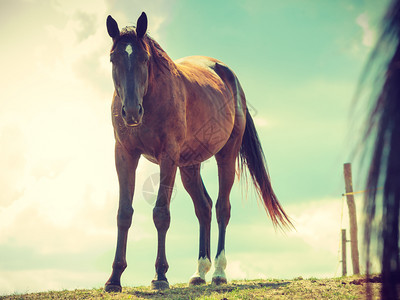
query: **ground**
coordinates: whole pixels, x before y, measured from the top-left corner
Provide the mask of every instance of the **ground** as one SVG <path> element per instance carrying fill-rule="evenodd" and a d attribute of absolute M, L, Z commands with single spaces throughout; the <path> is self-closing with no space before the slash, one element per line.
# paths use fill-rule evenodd
<path fill-rule="evenodd" d="M 179 284 L 171 286 L 170 290 L 158 292 L 150 290 L 150 287 L 123 287 L 123 293 L 105 293 L 102 288 L 90 290 L 56 291 L 18 295 L 1 296 L 0 299 L 216 299 L 220 300 L 231 299 L 366 299 L 366 291 L 367 287 L 366 278 L 359 276 L 352 276 L 350 277 L 327 279 L 318 279 L 314 278 L 304 279 L 300 277 L 290 280 L 254 280 L 232 281 L 226 285 L 221 286 L 217 286 L 210 284 L 198 287 L 188 287 L 187 284 Z M 380 281 L 378 276 L 372 276 L 372 280 L 369 284 L 373 294 L 372 299 L 379 299 Z"/>

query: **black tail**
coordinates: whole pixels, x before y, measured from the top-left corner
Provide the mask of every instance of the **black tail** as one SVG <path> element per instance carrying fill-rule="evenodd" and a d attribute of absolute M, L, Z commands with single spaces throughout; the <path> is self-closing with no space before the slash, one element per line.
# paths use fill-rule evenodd
<path fill-rule="evenodd" d="M 367 71 L 371 72 L 371 63 L 380 62 L 381 57 L 388 58 L 388 52 L 392 55 L 385 66 L 387 72 L 382 72 L 378 78 L 383 84 L 376 89 L 376 99 L 370 117 L 370 125 L 366 131 L 366 139 L 374 139 L 374 149 L 367 182 L 366 209 L 367 214 L 366 225 L 367 258 L 369 261 L 372 226 L 375 215 L 375 208 L 379 200 L 377 193 L 378 186 L 384 183 L 382 206 L 381 238 L 382 242 L 381 250 L 382 276 L 382 288 L 381 293 L 382 299 L 398 299 L 399 294 L 396 286 L 399 280 L 400 274 L 399 243 L 400 234 L 399 229 L 400 201 L 400 73 L 400 1 L 394 0 L 390 6 L 384 20 L 383 32 L 372 54 Z M 369 273 L 369 263 L 367 263 L 367 272 Z M 392 53 L 387 49 L 393 49 Z"/>
<path fill-rule="evenodd" d="M 246 110 L 246 125 L 240 150 L 238 160 L 239 158 L 239 163 L 240 173 L 244 173 L 244 166 L 247 165 L 249 171 L 253 182 L 256 188 L 257 193 L 262 200 L 263 205 L 272 220 L 274 226 L 279 226 L 284 229 L 295 228 L 280 204 L 272 188 L 264 154 L 252 119 L 247 109 Z"/>

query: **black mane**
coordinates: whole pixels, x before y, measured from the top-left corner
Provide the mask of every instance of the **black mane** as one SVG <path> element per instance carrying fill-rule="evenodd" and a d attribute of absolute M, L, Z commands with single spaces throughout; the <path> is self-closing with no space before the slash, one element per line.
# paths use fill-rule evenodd
<path fill-rule="evenodd" d="M 381 237 L 380 242 L 382 270 L 382 289 L 381 293 L 382 299 L 398 299 L 396 285 L 400 277 L 399 242 L 400 186 L 400 0 L 393 0 L 383 21 L 382 33 L 368 63 L 364 76 L 372 70 L 372 65 L 381 62 L 380 58 L 386 58 L 385 72 L 378 74 L 378 81 L 383 83 L 376 88 L 377 97 L 374 94 L 374 102 L 369 118 L 370 125 L 366 128 L 365 140 L 374 139 L 374 148 L 367 181 L 366 210 L 367 214 L 365 236 L 367 244 L 367 255 L 369 261 L 372 226 L 375 215 L 376 207 L 378 202 L 377 191 L 378 187 L 383 183 L 382 214 Z M 367 263 L 367 273 L 368 269 L 369 263 Z"/>

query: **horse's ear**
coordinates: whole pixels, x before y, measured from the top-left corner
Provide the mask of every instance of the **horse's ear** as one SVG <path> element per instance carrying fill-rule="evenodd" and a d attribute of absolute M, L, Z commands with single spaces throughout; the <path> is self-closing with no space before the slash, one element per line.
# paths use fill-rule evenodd
<path fill-rule="evenodd" d="M 110 35 L 110 37 L 114 39 L 119 36 L 120 33 L 117 22 L 109 15 L 106 22 L 108 34 Z"/>
<path fill-rule="evenodd" d="M 146 14 L 143 11 L 141 15 L 139 18 L 138 17 L 136 29 L 138 39 L 139 38 L 143 38 L 146 33 L 147 29 L 148 22 Z"/>

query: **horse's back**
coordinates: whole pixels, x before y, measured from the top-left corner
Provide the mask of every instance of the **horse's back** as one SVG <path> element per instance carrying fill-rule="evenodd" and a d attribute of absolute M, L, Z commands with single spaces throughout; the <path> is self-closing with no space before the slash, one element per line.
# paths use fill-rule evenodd
<path fill-rule="evenodd" d="M 214 89 L 221 92 L 228 87 L 228 90 L 238 85 L 238 81 L 236 76 L 232 70 L 227 65 L 216 59 L 203 56 L 191 56 L 189 57 L 185 57 L 175 61 L 175 62 L 178 67 L 180 74 L 189 84 L 192 88 L 199 86 L 203 88 Z"/>
<path fill-rule="evenodd" d="M 223 63 L 215 59 L 202 56 L 193 56 L 176 60 L 176 64 L 185 87 L 186 103 L 186 122 L 187 127 L 185 147 L 181 156 L 181 164 L 193 164 L 193 159 L 186 159 L 190 153 L 200 153 L 196 159 L 200 162 L 212 156 L 216 153 L 224 146 L 231 135 L 234 127 L 237 122 L 237 116 L 243 115 L 244 105 L 244 96 L 235 74 Z"/>

